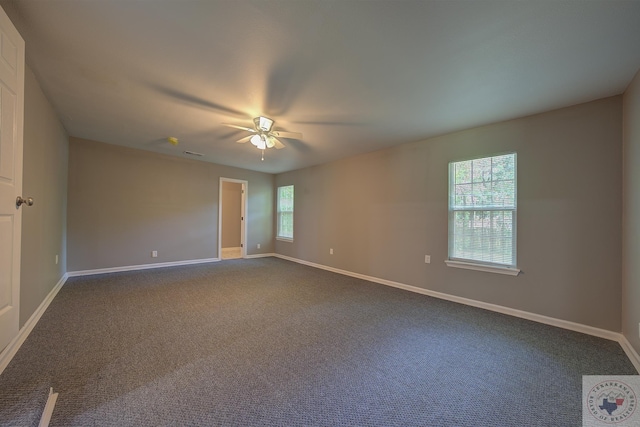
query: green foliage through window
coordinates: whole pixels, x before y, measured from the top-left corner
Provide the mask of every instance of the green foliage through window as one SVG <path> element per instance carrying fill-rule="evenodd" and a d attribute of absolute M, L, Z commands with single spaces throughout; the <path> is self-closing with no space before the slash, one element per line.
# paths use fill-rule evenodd
<path fill-rule="evenodd" d="M 449 163 L 449 259 L 504 265 L 515 267 L 516 261 L 515 229 L 516 219 L 516 153 Z"/>
<path fill-rule="evenodd" d="M 294 201 L 294 185 L 278 187 L 277 194 L 277 238 L 293 239 L 293 223 Z"/>

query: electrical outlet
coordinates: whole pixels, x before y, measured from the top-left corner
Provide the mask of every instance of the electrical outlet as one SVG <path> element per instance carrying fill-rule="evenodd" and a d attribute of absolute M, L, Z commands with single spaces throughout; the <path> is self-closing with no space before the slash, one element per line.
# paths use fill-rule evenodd
<path fill-rule="evenodd" d="M 260 249 L 261 248 L 261 244 L 259 242 L 257 245 L 257 249 Z"/>
<path fill-rule="evenodd" d="M 159 251 L 155 250 L 151 252 L 151 256 L 152 258 L 156 258 L 158 256 L 158 252 Z"/>
<path fill-rule="evenodd" d="M 333 248 L 330 248 L 329 253 L 331 255 L 333 255 Z"/>
<path fill-rule="evenodd" d="M 55 259 L 55 264 L 58 265 L 59 261 L 59 256 L 60 255 L 56 254 Z"/>
<path fill-rule="evenodd" d="M 425 263 L 430 264 L 431 261 L 430 256 L 431 255 L 425 255 Z"/>

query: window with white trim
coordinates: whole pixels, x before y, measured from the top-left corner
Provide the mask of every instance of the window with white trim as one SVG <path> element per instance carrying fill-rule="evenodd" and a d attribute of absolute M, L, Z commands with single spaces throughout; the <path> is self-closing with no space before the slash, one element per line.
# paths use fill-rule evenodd
<path fill-rule="evenodd" d="M 516 153 L 449 163 L 449 260 L 500 267 L 516 268 L 516 226 L 517 188 Z"/>
<path fill-rule="evenodd" d="M 294 203 L 294 186 L 292 185 L 286 186 L 278 187 L 277 192 L 277 239 L 293 240 L 293 225 Z"/>

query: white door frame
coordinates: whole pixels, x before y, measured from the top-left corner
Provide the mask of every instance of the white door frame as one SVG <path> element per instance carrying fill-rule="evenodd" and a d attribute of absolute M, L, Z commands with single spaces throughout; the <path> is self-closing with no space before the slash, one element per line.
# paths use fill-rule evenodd
<path fill-rule="evenodd" d="M 241 221 L 241 257 L 245 258 L 247 254 L 247 246 L 246 242 L 247 230 L 247 219 L 246 214 L 247 210 L 248 190 L 248 181 L 222 177 L 220 177 L 219 188 L 219 204 L 218 227 L 218 254 L 217 258 L 222 259 L 221 251 L 222 249 L 222 214 L 223 192 L 223 182 L 230 182 L 242 184 L 241 211 L 242 220 Z"/>

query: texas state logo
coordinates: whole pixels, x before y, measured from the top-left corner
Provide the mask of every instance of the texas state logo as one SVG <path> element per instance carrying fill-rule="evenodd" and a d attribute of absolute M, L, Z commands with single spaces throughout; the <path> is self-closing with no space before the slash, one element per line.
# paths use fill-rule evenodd
<path fill-rule="evenodd" d="M 583 379 L 583 426 L 638 426 L 638 416 L 640 412 L 636 414 L 637 404 L 637 392 L 640 388 L 639 376 L 619 376 L 607 377 L 591 376 L 591 382 L 586 375 Z"/>

